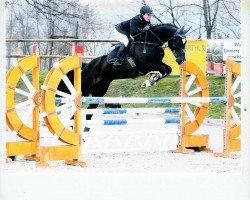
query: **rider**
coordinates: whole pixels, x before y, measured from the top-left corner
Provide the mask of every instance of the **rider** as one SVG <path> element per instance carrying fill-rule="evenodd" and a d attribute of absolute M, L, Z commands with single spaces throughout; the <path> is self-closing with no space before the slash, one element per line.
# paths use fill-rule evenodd
<path fill-rule="evenodd" d="M 140 34 L 141 32 L 149 30 L 150 26 L 150 21 L 152 13 L 152 9 L 149 6 L 145 5 L 141 7 L 139 15 L 137 15 L 131 19 L 120 23 L 120 24 L 115 25 L 115 28 L 114 33 L 116 37 L 120 42 L 121 44 L 117 54 L 117 57 L 115 62 L 114 65 L 115 68 L 119 68 L 122 64 L 121 58 L 129 42 L 129 38 L 133 39 L 136 35 Z"/>

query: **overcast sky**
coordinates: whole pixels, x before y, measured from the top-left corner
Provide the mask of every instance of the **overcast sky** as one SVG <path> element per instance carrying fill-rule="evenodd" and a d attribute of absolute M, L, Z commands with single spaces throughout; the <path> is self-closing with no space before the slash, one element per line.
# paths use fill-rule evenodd
<path fill-rule="evenodd" d="M 106 23 L 111 25 L 108 27 L 113 27 L 116 24 L 129 19 L 138 14 L 140 9 L 142 5 L 142 0 L 81 0 L 82 4 L 87 5 L 85 4 L 90 4 L 93 9 L 94 6 L 97 17 L 101 23 L 105 24 Z M 189 33 L 189 37 L 194 37 L 194 38 L 198 37 L 199 32 L 193 32 L 192 34 L 192 29 L 195 30 L 200 26 L 200 20 L 201 15 L 197 16 L 195 15 L 189 15 L 188 18 L 183 18 L 178 21 L 182 25 L 192 26 L 191 32 Z M 156 14 L 164 10 L 158 10 L 165 7 L 159 6 L 158 0 L 146 0 L 149 6 L 154 10 Z M 164 18 L 160 19 L 165 23 L 172 23 L 172 18 L 166 14 Z M 200 0 L 179 0 L 176 2 L 181 2 L 185 1 L 187 3 L 197 3 L 202 1 Z M 111 28 L 109 28 L 110 30 L 107 30 L 103 33 L 105 34 L 109 32 L 107 36 L 110 35 L 111 33 Z M 156 19 L 152 18 L 152 23 L 157 24 L 159 23 Z M 201 32 L 202 36 L 206 37 L 204 27 Z M 192 12 L 196 13 L 196 10 L 192 10 Z M 226 34 L 227 29 L 223 30 Z M 167 2 L 169 0 L 164 0 Z M 103 35 L 102 35 L 102 36 L 107 37 Z M 180 18 L 180 13 L 179 16 Z"/>
<path fill-rule="evenodd" d="M 113 23 L 119 23 L 121 20 L 128 19 L 134 16 L 139 13 L 139 11 L 142 5 L 139 0 L 125 0 L 121 1 L 115 0 L 82 0 L 82 3 L 86 5 L 87 4 L 91 4 L 95 9 L 97 14 L 98 13 L 100 17 Z M 147 1 L 150 2 L 152 1 Z"/>
<path fill-rule="evenodd" d="M 89 4 L 93 7 L 95 8 L 96 13 L 98 13 L 100 17 L 100 19 L 104 19 L 106 21 L 114 24 L 119 23 L 124 20 L 130 19 L 131 18 L 137 14 L 139 14 L 139 11 L 142 5 L 141 0 L 89 0 L 81 0 L 83 5 Z M 150 7 L 152 7 L 153 10 L 157 8 L 159 9 L 158 1 L 156 0 L 146 0 L 146 1 Z M 191 3 L 196 2 L 201 0 L 186 0 L 186 2 Z M 152 18 L 152 23 L 159 23 L 156 19 Z M 166 23 L 167 23 L 171 22 L 167 19 L 162 21 Z M 181 1 L 183 0 L 178 0 Z"/>
<path fill-rule="evenodd" d="M 126 20 L 130 19 L 136 15 L 139 14 L 140 9 L 142 6 L 141 0 L 109 0 L 81 0 L 83 5 L 90 4 L 93 9 L 93 7 L 95 8 L 95 12 L 98 16 L 97 19 L 99 19 L 101 23 L 106 23 L 112 25 L 109 27 L 114 27 L 114 25 Z M 148 4 L 153 10 L 158 8 L 159 9 L 158 1 L 156 0 L 145 0 Z M 113 30 L 109 29 L 99 34 L 101 35 L 97 35 L 97 37 L 112 37 Z M 151 22 L 154 24 L 159 24 L 159 20 L 158 22 L 155 18 L 152 18 Z M 167 23 L 171 23 L 170 19 L 162 19 L 163 22 Z M 200 0 L 185 0 L 189 2 L 198 1 Z"/>

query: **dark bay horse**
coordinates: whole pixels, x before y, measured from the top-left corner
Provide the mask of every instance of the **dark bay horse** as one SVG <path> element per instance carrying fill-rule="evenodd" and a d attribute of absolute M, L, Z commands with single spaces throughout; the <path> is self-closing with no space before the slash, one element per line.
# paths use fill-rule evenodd
<path fill-rule="evenodd" d="M 121 68 L 118 70 L 114 69 L 112 64 L 109 64 L 107 57 L 109 55 L 104 55 L 96 58 L 87 64 L 83 64 L 82 69 L 82 77 L 81 81 L 82 93 L 83 96 L 87 96 L 92 95 L 92 96 L 101 97 L 105 95 L 111 82 L 116 79 L 134 78 L 140 75 L 144 75 L 151 71 L 159 71 L 163 77 L 171 73 L 172 70 L 171 67 L 163 63 L 162 60 L 164 56 L 163 44 L 167 43 L 168 46 L 171 50 L 176 58 L 176 61 L 179 65 L 185 61 L 185 46 L 186 42 L 183 39 L 188 30 L 184 30 L 184 27 L 180 28 L 174 25 L 170 24 L 159 24 L 161 25 L 152 26 L 149 30 L 138 35 L 134 37 L 134 41 L 130 44 L 130 48 L 128 52 L 127 52 L 133 60 L 136 67 L 132 66 L 127 59 L 124 59 Z M 59 90 L 65 91 L 66 86 L 61 82 L 59 86 Z M 69 72 L 68 75 L 69 79 L 73 82 L 73 72 Z M 87 108 L 97 108 L 99 104 L 92 104 Z M 87 115 L 87 119 L 91 119 L 91 115 Z"/>
<path fill-rule="evenodd" d="M 164 51 L 162 47 L 164 43 L 168 42 L 168 46 L 174 54 L 176 58 L 177 63 L 182 64 L 185 60 L 185 43 L 182 39 L 184 38 L 187 31 L 183 27 L 179 28 L 171 24 L 160 24 L 162 25 L 153 26 L 150 30 L 139 35 L 135 37 L 133 42 L 131 43 L 129 52 L 128 52 L 133 59 L 136 67 L 132 67 L 130 63 L 125 59 L 120 69 L 118 70 L 113 69 L 112 64 L 109 64 L 107 60 L 107 55 L 102 56 L 94 59 L 82 68 L 82 95 L 85 96 L 89 96 L 89 95 L 102 97 L 106 93 L 111 82 L 116 79 L 133 78 L 140 75 L 146 74 L 151 71 L 159 71 L 163 76 L 170 74 L 172 70 L 171 67 L 163 63 L 162 60 L 164 56 Z"/>

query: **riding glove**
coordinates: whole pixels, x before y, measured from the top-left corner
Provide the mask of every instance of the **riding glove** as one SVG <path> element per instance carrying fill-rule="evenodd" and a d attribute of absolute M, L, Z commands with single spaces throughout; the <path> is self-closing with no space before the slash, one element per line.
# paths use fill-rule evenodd
<path fill-rule="evenodd" d="M 148 31 L 150 29 L 150 25 L 146 25 L 142 30 L 143 31 Z"/>

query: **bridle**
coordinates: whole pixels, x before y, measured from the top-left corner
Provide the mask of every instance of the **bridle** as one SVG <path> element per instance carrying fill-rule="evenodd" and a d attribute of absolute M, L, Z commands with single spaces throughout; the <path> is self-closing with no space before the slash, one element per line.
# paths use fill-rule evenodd
<path fill-rule="evenodd" d="M 175 39 L 175 37 L 179 37 L 183 39 L 181 40 L 186 40 L 183 42 L 184 48 L 183 50 L 181 47 L 180 52 L 181 53 L 186 53 L 184 51 L 187 41 L 185 36 L 178 34 L 175 35 L 167 41 L 170 41 L 171 39 Z M 173 49 L 171 49 L 171 50 L 173 53 L 176 58 L 177 56 L 177 55 L 175 47 L 175 45 L 176 47 L 175 42 L 173 42 Z M 169 49 L 171 48 L 167 45 L 169 44 L 167 42 L 166 48 L 170 48 Z"/>
<path fill-rule="evenodd" d="M 180 37 L 185 40 L 184 44 L 184 48 L 187 42 L 186 37 L 185 35 L 178 34 L 174 34 L 170 39 L 165 42 L 162 41 L 153 31 L 149 30 L 147 31 L 144 33 L 146 33 L 145 37 L 145 41 L 144 42 L 140 41 L 142 42 L 131 42 L 134 43 L 140 43 L 142 44 L 143 42 L 144 46 L 143 53 L 146 53 L 146 49 L 145 48 L 146 44 L 148 44 L 163 48 L 163 49 L 167 49 L 168 48 L 170 49 L 168 43 L 170 43 L 168 42 L 176 37 Z M 155 43 L 150 43 L 146 41 L 147 36 L 147 32 L 149 31 L 157 40 L 161 42 L 161 45 L 159 45 Z M 177 55 L 175 51 L 175 49 L 172 50 L 175 56 Z M 134 36 L 134 37 L 138 36 L 142 34 L 142 32 L 138 34 Z M 184 53 L 184 51 L 185 50 L 181 49 L 182 53 Z M 173 44 L 173 48 L 175 46 L 174 42 Z"/>

